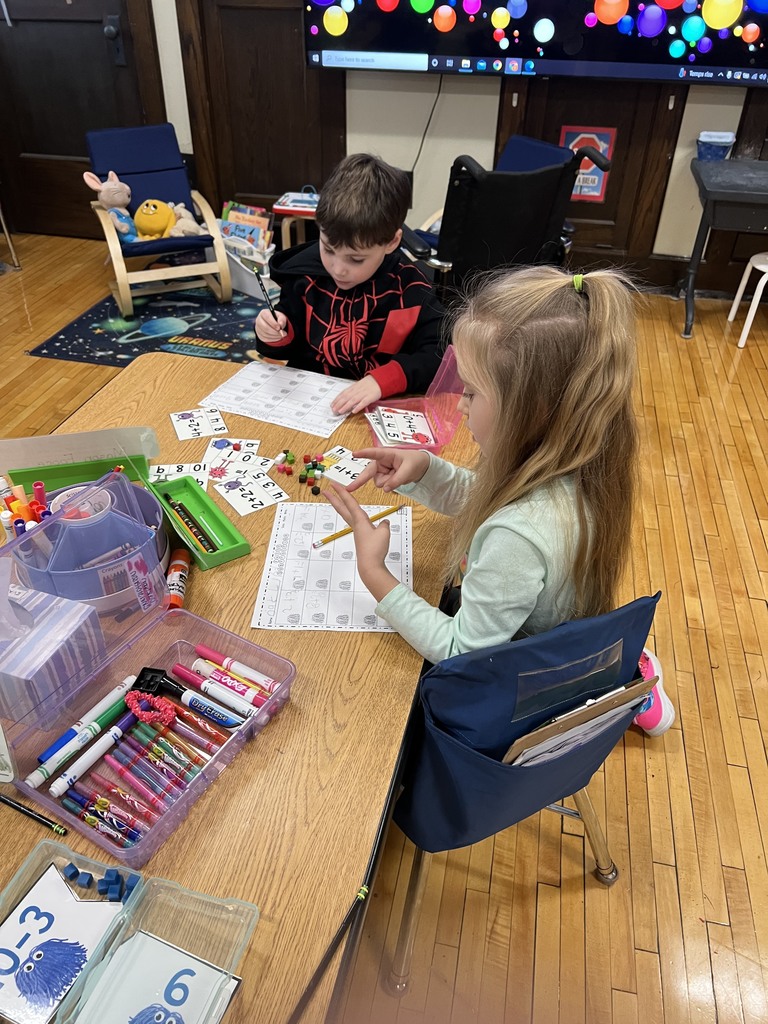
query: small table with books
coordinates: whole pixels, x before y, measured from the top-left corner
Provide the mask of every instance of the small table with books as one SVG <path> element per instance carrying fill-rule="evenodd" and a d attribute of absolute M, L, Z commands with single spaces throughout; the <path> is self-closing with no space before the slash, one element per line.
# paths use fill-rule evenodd
<path fill-rule="evenodd" d="M 306 242 L 305 224 L 306 220 L 314 220 L 319 198 L 319 194 L 313 191 L 303 190 L 299 192 L 286 192 L 273 204 L 273 213 L 282 217 L 281 226 L 281 240 L 283 249 L 290 248 L 292 243 L 291 234 L 291 229 L 295 224 L 296 244 L 300 244 Z"/>

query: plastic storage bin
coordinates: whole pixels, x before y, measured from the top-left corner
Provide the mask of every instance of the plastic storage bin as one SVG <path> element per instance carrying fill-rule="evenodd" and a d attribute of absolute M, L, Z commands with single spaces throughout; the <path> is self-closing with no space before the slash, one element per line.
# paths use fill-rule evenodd
<path fill-rule="evenodd" d="M 426 415 L 436 439 L 435 444 L 405 444 L 392 446 L 403 448 L 414 449 L 418 448 L 438 454 L 452 438 L 461 419 L 458 404 L 463 392 L 463 385 L 459 377 L 453 345 L 448 345 L 434 379 L 424 396 L 405 398 L 398 397 L 375 403 L 367 407 L 365 413 L 371 413 L 382 405 L 398 409 L 418 411 Z M 374 446 L 381 447 L 382 443 L 369 423 Z"/>
<path fill-rule="evenodd" d="M 69 989 L 87 974 L 92 965 L 97 964 L 123 922 L 132 917 L 134 903 L 138 902 L 144 882 L 140 873 L 125 898 L 127 874 L 121 873 L 121 899 L 113 900 L 98 891 L 97 880 L 103 879 L 111 866 L 76 853 L 65 845 L 47 840 L 39 843 L 29 855 L 0 895 L 0 925 L 9 947 L 3 950 L 3 990 L 0 996 L 0 1020 L 47 1020 L 66 996 Z M 44 972 L 47 953 L 63 943 L 76 941 L 81 945 L 77 958 L 53 958 Z M 91 875 L 93 880 L 90 886 L 82 887 L 67 879 L 66 870 L 70 865 Z M 77 907 L 86 903 L 111 904 L 111 911 L 86 912 L 87 918 L 76 920 Z M 41 995 L 52 1001 L 50 1006 L 41 1005 Z M 30 975 L 36 971 L 40 974 L 33 985 Z M 51 871 L 55 872 L 53 878 L 43 879 Z M 34 898 L 29 892 L 38 885 Z M 68 902 L 72 893 L 76 903 Z M 42 900 L 47 893 L 50 902 Z"/>
<path fill-rule="evenodd" d="M 697 156 L 699 160 L 706 161 L 722 160 L 727 158 L 736 138 L 733 132 L 704 131 L 699 134 L 697 142 Z"/>
<path fill-rule="evenodd" d="M 125 561 L 129 598 L 116 609 L 100 602 L 89 603 L 86 583 L 69 586 L 66 579 L 80 570 L 63 571 L 47 591 L 32 588 L 54 577 L 40 561 L 52 553 L 72 551 L 60 538 L 74 527 L 84 538 L 89 524 L 101 543 L 107 543 L 102 527 L 108 515 L 113 519 L 108 541 L 115 547 L 135 539 L 136 521 L 117 513 L 131 502 L 133 487 L 122 474 L 113 474 L 63 504 L 60 510 L 35 530 L 4 546 L 0 552 L 0 723 L 11 758 L 15 785 L 24 795 L 127 865 L 141 866 L 184 819 L 192 805 L 247 741 L 257 734 L 288 699 L 295 670 L 293 663 L 184 610 L 167 610 L 167 591 L 154 533 L 142 525 L 150 536 L 140 548 L 141 556 Z M 143 667 L 162 668 L 169 674 L 175 662 L 189 668 L 198 656 L 194 646 L 202 644 L 255 669 L 274 680 L 274 686 L 245 719 L 206 750 L 201 763 L 183 777 L 184 786 L 170 786 L 156 816 L 130 845 L 119 844 L 64 808 L 49 791 L 51 781 L 67 771 L 88 745 L 35 789 L 24 781 L 38 766 L 37 757 L 129 676 L 137 676 Z M 95 770 L 112 785 L 125 789 L 125 779 L 101 760 Z M 80 556 L 88 552 L 88 543 L 78 538 Z M 35 585 L 29 581 L 30 567 L 36 568 Z M 98 739 L 112 727 L 111 721 Z"/>
<path fill-rule="evenodd" d="M 231 998 L 237 999 L 235 971 L 260 916 L 256 905 L 233 899 L 219 899 L 198 893 L 161 878 L 149 879 L 129 905 L 96 957 L 73 985 L 57 1015 L 57 1024 L 124 1024 L 128 1019 L 138 1022 L 175 1019 L 210 1024 L 220 1020 Z"/>

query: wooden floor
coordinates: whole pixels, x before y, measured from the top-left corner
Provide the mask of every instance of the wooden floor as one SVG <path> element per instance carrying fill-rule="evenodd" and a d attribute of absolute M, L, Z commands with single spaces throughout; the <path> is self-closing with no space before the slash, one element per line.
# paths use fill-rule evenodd
<path fill-rule="evenodd" d="M 667 736 L 650 740 L 632 728 L 589 787 L 622 876 L 611 890 L 597 884 L 579 825 L 545 812 L 482 844 L 433 859 L 416 945 L 412 988 L 399 1002 L 381 986 L 394 945 L 413 850 L 393 827 L 372 896 L 343 1024 L 516 1024 L 530 1021 L 569 1024 L 764 1024 L 768 1019 L 768 761 L 768 467 L 768 309 L 759 313 L 745 351 L 735 348 L 741 321 L 726 329 L 726 302 L 700 300 L 693 341 L 681 340 L 682 303 L 651 295 L 639 312 L 641 377 L 637 403 L 644 437 L 642 507 L 636 526 L 633 571 L 623 598 L 663 590 L 652 639 L 663 664 L 667 691 L 678 709 L 678 720 Z M 0 422 L 3 437 L 49 432 L 119 370 L 32 358 L 23 354 L 104 295 L 103 244 L 21 236 L 17 240 L 23 271 L 0 276 Z"/>

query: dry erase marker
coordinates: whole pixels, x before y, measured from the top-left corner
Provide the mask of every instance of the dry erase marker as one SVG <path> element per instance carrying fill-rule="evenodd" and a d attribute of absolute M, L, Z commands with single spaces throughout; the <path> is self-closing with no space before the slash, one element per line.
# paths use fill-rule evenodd
<path fill-rule="evenodd" d="M 195 651 L 199 656 L 216 664 L 238 676 L 251 681 L 271 693 L 281 685 L 278 681 L 255 669 L 207 646 L 202 644 L 195 646 Z"/>
<path fill-rule="evenodd" d="M 136 675 L 129 675 L 117 686 L 109 692 L 106 696 L 90 709 L 63 734 L 43 752 L 37 756 L 37 761 L 42 764 L 52 757 L 54 753 L 76 736 L 83 727 L 94 720 L 117 701 L 124 693 L 128 691 L 136 680 Z"/>
<path fill-rule="evenodd" d="M 161 689 L 174 695 L 182 704 L 201 715 L 226 728 L 233 729 L 243 724 L 244 718 L 193 690 L 190 690 L 169 679 L 162 683 Z"/>
<path fill-rule="evenodd" d="M 25 783 L 32 788 L 37 788 L 46 781 L 81 749 L 119 718 L 126 710 L 125 700 L 121 697 L 112 705 L 93 721 L 84 726 L 74 737 L 55 752 L 47 761 L 40 765 L 25 779 Z"/>
<path fill-rule="evenodd" d="M 208 661 L 201 659 L 196 659 L 192 666 L 192 670 L 204 677 L 226 688 L 239 696 L 254 707 L 262 707 L 270 697 L 262 694 L 253 686 L 241 681 L 222 669 L 214 666 Z"/>
<path fill-rule="evenodd" d="M 259 710 L 217 682 L 211 682 L 206 678 L 176 662 L 172 669 L 172 673 L 184 682 L 214 698 L 244 717 L 254 717 Z"/>

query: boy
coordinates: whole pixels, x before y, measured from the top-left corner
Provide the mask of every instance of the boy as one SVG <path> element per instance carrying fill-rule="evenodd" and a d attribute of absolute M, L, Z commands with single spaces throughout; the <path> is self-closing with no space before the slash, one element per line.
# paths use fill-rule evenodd
<path fill-rule="evenodd" d="M 440 364 L 439 342 L 443 311 L 422 271 L 400 254 L 401 227 L 410 203 L 410 184 L 405 173 L 369 154 L 348 155 L 334 170 L 321 193 L 316 215 L 321 240 L 288 249 L 271 260 L 271 276 L 282 287 L 275 318 L 264 308 L 255 320 L 259 353 L 288 361 L 288 365 L 356 380 L 331 403 L 335 414 L 356 413 L 374 401 L 407 391 L 425 393 Z"/>

